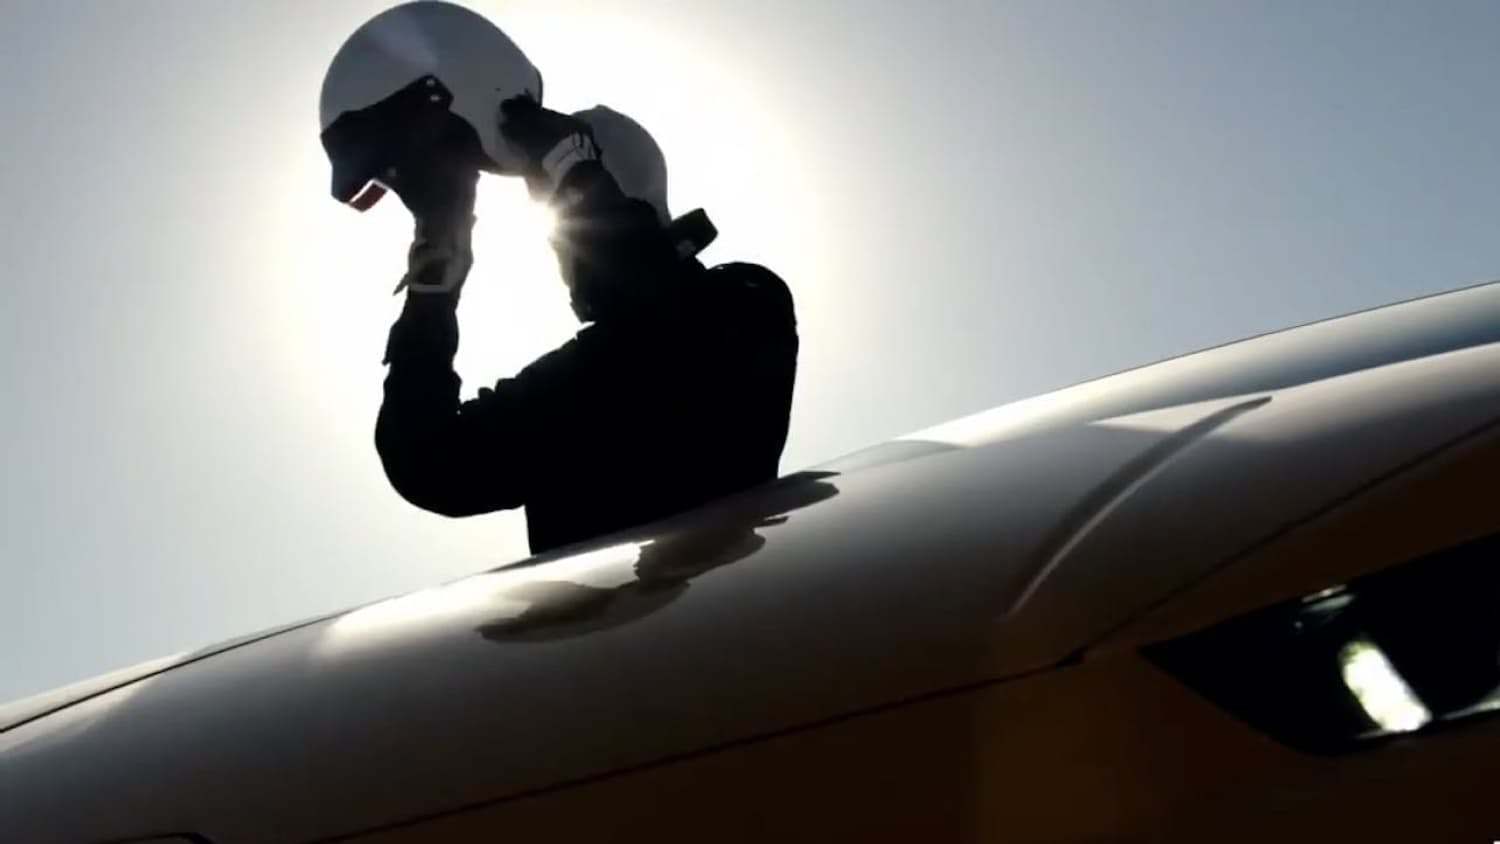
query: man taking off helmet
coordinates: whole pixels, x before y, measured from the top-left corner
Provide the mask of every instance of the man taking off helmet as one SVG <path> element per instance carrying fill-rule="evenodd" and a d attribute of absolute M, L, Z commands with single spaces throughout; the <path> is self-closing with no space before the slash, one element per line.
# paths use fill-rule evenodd
<path fill-rule="evenodd" d="M 639 124 L 603 106 L 568 115 L 541 107 L 541 78 L 508 39 L 484 18 L 450 3 L 418 2 L 396 7 L 371 20 L 345 44 L 324 82 L 324 142 L 335 169 L 334 195 L 363 209 L 391 189 L 414 215 L 415 233 L 402 286 L 406 300 L 386 345 L 388 372 L 374 439 L 388 479 L 405 500 L 433 512 L 460 517 L 524 506 L 534 553 L 657 520 L 775 478 L 786 437 L 798 347 L 793 303 L 785 284 L 766 268 L 742 262 L 708 268 L 695 256 L 715 234 L 701 211 L 674 221 L 667 208 L 665 168 L 659 148 Z M 475 188 L 481 170 L 523 177 L 534 199 L 550 203 L 557 220 L 552 243 L 574 312 L 585 325 L 572 340 L 468 401 L 460 401 L 460 382 L 451 365 L 458 345 L 456 309 L 470 266 Z"/>

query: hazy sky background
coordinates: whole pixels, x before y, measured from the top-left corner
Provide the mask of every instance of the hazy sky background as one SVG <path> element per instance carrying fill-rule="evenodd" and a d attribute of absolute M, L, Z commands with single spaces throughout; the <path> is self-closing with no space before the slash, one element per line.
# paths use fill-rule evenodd
<path fill-rule="evenodd" d="M 603 102 L 640 119 L 660 140 L 671 164 L 673 208 L 707 207 L 724 234 L 706 258 L 761 260 L 785 276 L 796 295 L 804 344 L 785 472 L 956 416 L 1136 364 L 1284 325 L 1499 277 L 1500 3 L 1333 0 L 1065 0 L 942 2 L 707 0 L 475 2 L 520 43 L 546 75 L 549 106 L 572 109 Z M 524 524 L 517 513 L 450 521 L 412 508 L 387 487 L 371 439 L 408 223 L 393 201 L 362 218 L 329 199 L 315 111 L 322 72 L 341 40 L 385 1 L 0 0 L 0 257 L 0 383 L 6 395 L 0 548 L 0 701 L 134 662 L 469 573 L 525 556 Z M 518 186 L 489 186 L 479 210 L 487 230 L 461 309 L 465 395 L 567 338 L 572 326 L 544 244 L 500 224 L 520 205 Z"/>

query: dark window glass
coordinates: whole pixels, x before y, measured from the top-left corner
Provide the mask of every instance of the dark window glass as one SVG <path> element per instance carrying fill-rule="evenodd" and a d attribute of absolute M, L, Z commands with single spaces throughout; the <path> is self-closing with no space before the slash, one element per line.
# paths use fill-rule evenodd
<path fill-rule="evenodd" d="M 1500 709 L 1500 536 L 1493 536 L 1413 560 L 1307 597 L 1241 616 L 1186 636 L 1145 648 L 1147 658 L 1216 704 L 1285 744 L 1316 753 L 1344 752 L 1405 735 L 1439 729 Z"/>

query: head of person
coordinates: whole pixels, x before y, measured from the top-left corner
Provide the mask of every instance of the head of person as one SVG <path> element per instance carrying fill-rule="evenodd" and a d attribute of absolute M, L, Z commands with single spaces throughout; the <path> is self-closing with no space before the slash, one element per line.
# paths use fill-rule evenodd
<path fill-rule="evenodd" d="M 600 163 L 632 206 L 617 213 L 577 219 L 561 212 L 551 242 L 576 316 L 587 321 L 652 300 L 655 294 L 670 293 L 674 284 L 690 283 L 691 270 L 703 268 L 696 257 L 718 234 L 701 208 L 674 219 L 668 204 L 668 178 L 665 157 L 659 144 L 639 122 L 609 106 L 597 105 L 570 115 L 588 129 L 599 151 Z"/>
<path fill-rule="evenodd" d="M 582 321 L 597 319 L 622 310 L 650 295 L 653 289 L 669 282 L 675 260 L 667 234 L 672 219 L 667 204 L 667 173 L 664 155 L 653 137 L 635 120 L 606 106 L 598 105 L 570 115 L 591 134 L 599 154 L 599 163 L 626 199 L 625 206 L 610 205 L 601 213 L 573 213 L 564 201 L 556 203 L 556 224 L 550 238 L 562 280 L 569 290 L 571 307 Z"/>

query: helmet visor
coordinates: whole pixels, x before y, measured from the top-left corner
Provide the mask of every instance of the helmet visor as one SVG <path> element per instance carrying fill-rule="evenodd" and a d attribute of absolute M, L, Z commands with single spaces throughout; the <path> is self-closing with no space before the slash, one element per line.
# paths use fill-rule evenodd
<path fill-rule="evenodd" d="M 358 131 L 337 122 L 322 134 L 322 142 L 331 166 L 331 193 L 335 199 L 360 211 L 368 210 L 384 195 L 386 189 L 377 178 L 387 168 L 387 157 L 382 145 L 370 133 Z"/>
<path fill-rule="evenodd" d="M 418 79 L 385 99 L 365 108 L 344 112 L 321 133 L 320 139 L 331 166 L 331 192 L 334 198 L 361 211 L 374 206 L 390 187 L 380 179 L 405 152 L 412 142 L 412 136 L 435 115 L 447 116 L 452 97 L 448 90 L 435 78 L 429 76 Z"/>

